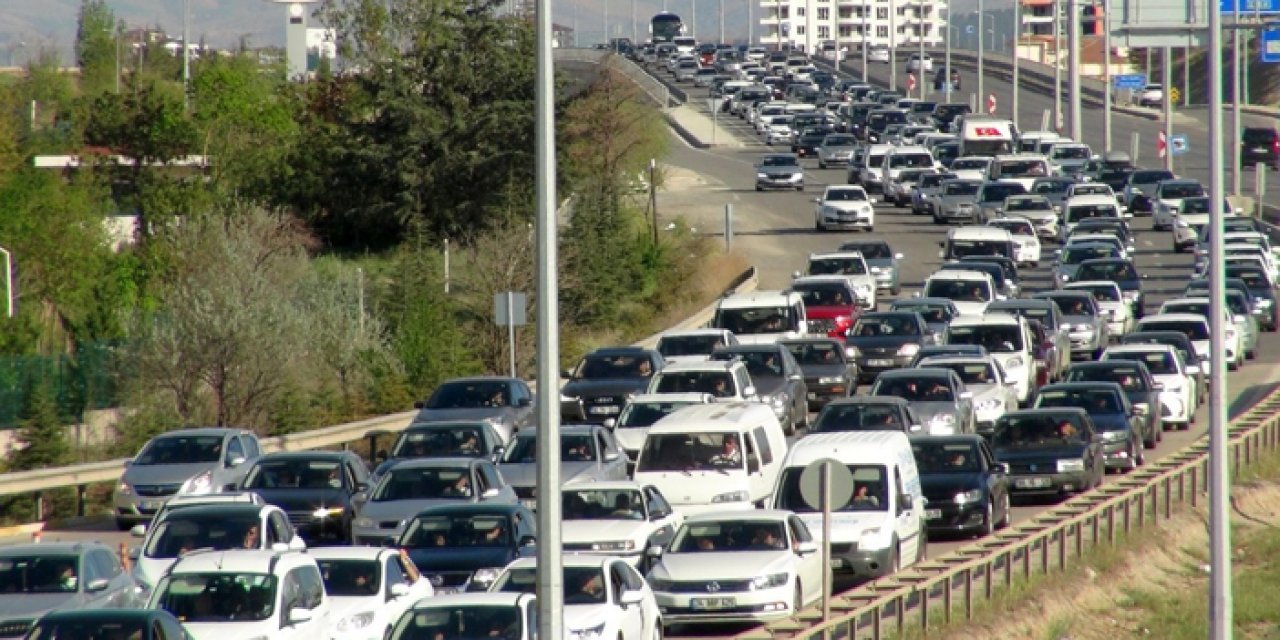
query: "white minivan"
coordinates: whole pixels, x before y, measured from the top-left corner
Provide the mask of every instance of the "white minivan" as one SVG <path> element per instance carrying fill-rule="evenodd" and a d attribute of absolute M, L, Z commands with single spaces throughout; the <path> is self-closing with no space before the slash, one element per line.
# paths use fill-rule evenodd
<path fill-rule="evenodd" d="M 770 406 L 758 403 L 740 402 L 688 406 L 661 419 L 650 427 L 639 455 L 633 478 L 638 484 L 656 486 L 672 505 L 686 516 L 713 511 L 739 510 L 769 503 L 788 446 L 782 427 Z"/>
<path fill-rule="evenodd" d="M 925 505 L 919 473 L 908 437 L 900 430 L 822 433 L 807 436 L 796 442 L 786 457 L 771 507 L 796 512 L 820 543 L 823 530 L 821 510 L 807 503 L 801 492 L 801 476 L 810 464 L 825 459 L 833 460 L 847 468 L 853 479 L 852 495 L 847 499 L 832 500 L 831 565 L 834 571 L 851 573 L 860 578 L 878 578 L 923 560 L 926 548 L 924 535 Z"/>

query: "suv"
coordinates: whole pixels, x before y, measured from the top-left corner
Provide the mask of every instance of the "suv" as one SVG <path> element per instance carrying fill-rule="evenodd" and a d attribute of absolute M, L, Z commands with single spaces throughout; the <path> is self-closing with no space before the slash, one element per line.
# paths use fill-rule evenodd
<path fill-rule="evenodd" d="M 754 383 L 744 363 L 739 360 L 727 361 L 709 361 L 672 364 L 654 377 L 646 394 L 686 394 L 690 393 L 707 394 L 714 396 L 716 402 L 753 402 L 759 399 Z"/>
<path fill-rule="evenodd" d="M 113 505 L 117 527 L 124 532 L 135 524 L 148 521 L 175 493 L 196 494 L 218 493 L 238 485 L 251 465 L 262 454 L 257 436 L 250 431 L 232 428 L 193 428 L 174 431 L 156 436 L 145 444 L 136 457 L 126 463 L 126 470 L 113 491 Z"/>
<path fill-rule="evenodd" d="M 1019 314 L 992 312 L 979 316 L 962 316 L 954 319 L 948 327 L 944 343 L 949 344 L 972 344 L 984 346 L 990 355 L 999 363 L 1004 373 L 1004 380 L 1012 386 L 1019 403 L 1028 403 L 1034 390 L 1036 364 L 1034 350 L 1036 345 L 1026 318 Z"/>
<path fill-rule="evenodd" d="M 294 551 L 233 550 L 229 551 L 202 551 L 189 553 L 177 560 L 156 586 L 146 608 L 167 610 L 180 619 L 194 638 L 209 638 L 221 636 L 241 638 L 269 638 L 273 640 L 311 640 L 327 636 L 330 626 L 331 607 L 317 562 L 311 555 Z"/>
<path fill-rule="evenodd" d="M 1258 164 L 1265 164 L 1273 168 L 1280 169 L 1280 133 L 1275 128 L 1265 127 L 1248 127 L 1242 131 L 1241 160 L 1242 166 L 1249 167 Z"/>
<path fill-rule="evenodd" d="M 803 296 L 797 291 L 759 291 L 735 294 L 720 299 L 710 327 L 731 330 L 741 343 L 775 342 L 780 339 L 805 336 L 808 332 L 807 321 Z"/>

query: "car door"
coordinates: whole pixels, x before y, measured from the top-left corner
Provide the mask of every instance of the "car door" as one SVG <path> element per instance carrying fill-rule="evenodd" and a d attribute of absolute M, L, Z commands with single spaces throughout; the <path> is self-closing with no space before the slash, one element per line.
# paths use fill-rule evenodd
<path fill-rule="evenodd" d="M 601 427 L 597 432 L 597 439 L 602 454 L 599 459 L 602 466 L 602 478 L 610 480 L 627 480 L 627 460 L 622 450 L 610 430 Z"/>
<path fill-rule="evenodd" d="M 279 611 L 283 624 L 281 631 L 280 640 L 313 640 L 324 637 L 328 630 L 328 609 L 325 597 L 322 579 L 316 566 L 312 565 L 304 565 L 290 570 L 286 575 L 282 592 L 283 607 Z M 310 619 L 293 624 L 288 623 L 289 614 L 296 609 L 302 609 L 311 612 Z"/>
<path fill-rule="evenodd" d="M 392 553 L 387 554 L 383 562 L 384 579 L 382 593 L 385 604 L 381 607 L 382 619 L 389 624 L 393 624 L 415 599 L 429 596 L 421 589 L 417 589 L 411 584 L 403 565 L 401 556 Z M 427 584 L 426 580 L 420 580 L 419 584 Z M 405 585 L 398 589 L 396 585 Z M 398 596 L 396 591 L 402 591 Z"/>
<path fill-rule="evenodd" d="M 995 509 L 1009 504 L 1004 500 L 1009 491 L 1008 486 L 1009 480 L 1002 464 L 997 462 L 986 441 L 978 442 L 981 463 L 985 473 L 985 481 Z M 1004 512 L 993 512 L 996 518 L 1001 519 L 1005 517 Z"/>
<path fill-rule="evenodd" d="M 533 424 L 535 417 L 536 398 L 525 382 L 516 379 L 512 384 L 513 405 L 515 413 L 514 422 L 516 431 Z M 522 405 L 522 400 L 527 401 Z"/>
<path fill-rule="evenodd" d="M 760 443 L 756 441 L 755 436 L 749 432 L 737 434 L 740 442 L 746 442 L 746 457 L 748 472 L 748 482 L 750 489 L 750 497 L 752 501 L 758 500 L 771 493 L 772 488 L 766 480 L 764 469 L 760 455 L 761 450 Z"/>
<path fill-rule="evenodd" d="M 814 542 L 813 536 L 799 516 L 789 515 L 787 521 L 788 534 L 791 539 L 789 547 L 795 556 L 796 575 L 800 578 L 802 590 L 801 599 L 806 604 L 821 597 L 824 577 L 823 572 L 827 569 L 822 566 L 822 554 L 818 552 L 800 554 L 798 548 L 801 543 L 809 543 Z"/>
<path fill-rule="evenodd" d="M 267 530 L 269 538 L 267 542 L 283 542 L 292 550 L 301 550 L 306 548 L 305 543 L 288 520 L 283 511 L 273 509 L 268 516 Z M 269 543 L 267 548 L 271 548 Z"/>
<path fill-rule="evenodd" d="M 642 491 L 646 504 L 646 513 L 652 527 L 648 542 L 648 546 L 656 545 L 665 547 L 672 539 L 682 520 L 656 487 L 650 485 L 644 487 Z"/>
<path fill-rule="evenodd" d="M 921 542 L 922 505 L 914 504 L 910 507 L 905 506 L 902 499 L 907 490 L 902 478 L 900 468 L 894 463 L 893 468 L 895 494 L 892 501 L 896 509 L 895 521 L 895 529 L 899 543 L 899 566 L 904 567 L 911 565 L 917 556 Z"/>
<path fill-rule="evenodd" d="M 641 619 L 646 623 L 660 619 L 660 613 L 651 588 L 639 573 L 624 561 L 617 561 L 616 565 L 619 573 L 624 579 L 628 590 L 641 592 L 642 596 L 642 602 L 639 608 L 641 612 Z M 644 630 L 643 639 L 660 636 L 660 629 L 649 628 Z"/>
<path fill-rule="evenodd" d="M 618 622 L 619 637 L 625 640 L 643 640 L 645 620 L 645 614 L 643 605 L 622 605 L 621 601 L 624 593 L 630 589 L 627 579 L 627 572 L 622 568 L 623 560 L 611 560 L 605 568 L 609 585 L 609 598 L 613 616 Z"/>
<path fill-rule="evenodd" d="M 793 403 L 792 414 L 803 418 L 807 416 L 808 408 L 807 389 L 804 377 L 796 360 L 788 349 L 783 348 L 779 350 L 784 375 L 786 378 L 788 390 Z M 802 421 L 807 422 L 807 418 Z"/>

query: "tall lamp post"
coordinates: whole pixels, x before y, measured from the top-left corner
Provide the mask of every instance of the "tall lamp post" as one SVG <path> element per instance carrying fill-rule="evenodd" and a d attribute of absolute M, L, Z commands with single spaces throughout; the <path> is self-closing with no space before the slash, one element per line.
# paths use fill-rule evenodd
<path fill-rule="evenodd" d="M 870 35 L 869 27 L 870 23 L 869 15 L 871 6 L 869 0 L 864 0 L 862 7 L 863 26 L 862 31 L 862 82 L 866 84 L 869 80 L 869 57 Z"/>
<path fill-rule="evenodd" d="M 984 63 L 983 22 L 984 9 L 983 0 L 978 0 L 977 7 L 977 23 L 975 33 L 977 40 L 976 52 L 977 54 L 976 86 L 979 103 L 984 99 Z"/>
<path fill-rule="evenodd" d="M 945 45 L 945 57 L 944 66 L 945 80 L 944 84 L 945 90 L 945 101 L 950 102 L 954 87 L 951 78 L 952 71 L 951 64 L 952 36 L 953 33 L 959 34 L 959 28 L 955 26 L 947 25 L 947 35 Z"/>
<path fill-rule="evenodd" d="M 1022 32 L 1022 7 L 1021 0 L 1014 0 L 1014 23 L 1013 36 L 1011 106 L 1012 118 L 1016 128 L 1019 120 L 1019 105 L 1020 43 Z"/>

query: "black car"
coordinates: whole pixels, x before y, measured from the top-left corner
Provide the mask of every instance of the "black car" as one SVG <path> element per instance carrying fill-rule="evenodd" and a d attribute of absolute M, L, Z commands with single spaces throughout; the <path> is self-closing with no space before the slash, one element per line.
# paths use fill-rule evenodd
<path fill-rule="evenodd" d="M 399 434 L 389 453 L 385 451 L 378 452 L 376 459 L 378 463 L 373 475 L 380 476 L 385 469 L 398 460 L 413 458 L 469 457 L 484 457 L 495 461 L 503 449 L 504 440 L 489 422 L 458 421 L 456 422 L 422 423 L 412 424 L 404 431 Z"/>
<path fill-rule="evenodd" d="M 809 433 L 826 433 L 860 431 L 880 431 L 889 430 L 909 433 L 921 431 L 923 427 L 906 399 L 894 396 L 854 396 L 832 401 L 823 408 L 814 420 Z"/>
<path fill-rule="evenodd" d="M 788 349 L 776 343 L 717 347 L 708 359 L 715 361 L 741 360 L 746 367 L 759 397 L 772 407 L 785 432 L 789 435 L 808 424 L 808 393 L 802 370 Z"/>
<path fill-rule="evenodd" d="M 817 156 L 818 150 L 826 136 L 835 131 L 824 128 L 817 127 L 804 131 L 793 143 L 791 148 L 792 152 L 803 158 Z"/>
<path fill-rule="evenodd" d="M 924 495 L 927 501 L 925 509 L 927 534 L 965 534 L 990 535 L 995 529 L 1009 526 L 1012 516 L 1008 470 L 1007 465 L 996 461 L 985 440 L 979 435 L 947 435 L 943 436 L 913 435 L 910 439 L 917 465 Z"/>
<path fill-rule="evenodd" d="M 1103 442 L 1103 448 L 1106 467 L 1122 470 L 1133 470 L 1144 463 L 1143 442 L 1145 438 L 1142 422 L 1130 404 L 1128 398 L 1118 384 L 1107 382 L 1056 383 L 1043 387 L 1037 393 L 1034 408 L 1051 408 L 1074 407 L 1086 410 Z"/>
<path fill-rule="evenodd" d="M 313 451 L 280 452 L 264 455 L 253 465 L 242 482 L 239 489 L 259 494 L 265 502 L 279 507 L 287 513 L 298 534 L 310 545 L 322 543 L 351 543 L 352 495 L 370 488 L 370 475 L 364 461 L 352 451 Z"/>
<path fill-rule="evenodd" d="M 890 305 L 890 311 L 917 312 L 924 318 L 930 330 L 940 336 L 944 334 L 951 321 L 960 316 L 960 312 L 953 301 L 947 298 L 933 297 L 923 297 L 919 298 L 907 298 L 896 300 Z"/>
<path fill-rule="evenodd" d="M 1241 166 L 1248 168 L 1260 164 L 1273 168 L 1280 169 L 1280 132 L 1272 127 L 1247 127 L 1242 131 L 1241 156 Z"/>
<path fill-rule="evenodd" d="M 1092 281 L 1110 281 L 1117 284 L 1129 305 L 1134 318 L 1141 319 L 1145 314 L 1145 299 L 1142 292 L 1142 279 L 1131 260 L 1120 258 L 1092 258 L 1081 262 L 1073 278 L 1075 282 Z"/>
<path fill-rule="evenodd" d="M 847 354 L 856 362 L 859 370 L 859 382 L 871 382 L 883 371 L 904 367 L 922 346 L 937 342 L 937 336 L 928 326 L 923 317 L 918 312 L 874 312 L 861 315 L 846 337 Z"/>
<path fill-rule="evenodd" d="M 1144 362 L 1129 360 L 1106 360 L 1072 364 L 1062 382 L 1114 382 L 1123 389 L 1136 413 L 1143 420 L 1144 446 L 1149 449 L 1155 447 L 1162 438 L 1164 427 L 1162 419 L 1163 408 L 1160 399 L 1160 388 Z"/>
<path fill-rule="evenodd" d="M 779 341 L 780 345 L 789 351 L 800 367 L 807 390 L 808 410 L 817 411 L 833 400 L 850 396 L 855 393 L 858 385 L 858 365 L 845 356 L 843 342 L 833 338 L 818 337 Z"/>
<path fill-rule="evenodd" d="M 516 431 L 532 425 L 535 419 L 534 396 L 526 382 L 518 378 L 498 377 L 473 377 L 453 379 L 441 383 L 426 402 L 415 402 L 414 407 L 420 410 L 411 422 L 418 423 L 459 420 L 484 420 L 489 422 L 506 438 L 510 438 Z"/>
<path fill-rule="evenodd" d="M 191 637 L 184 629 L 180 621 L 164 609 L 141 609 L 105 608 L 56 611 L 43 616 L 24 637 L 36 640 L 56 640 L 66 638 L 128 638 L 132 640 L 187 640 Z"/>
<path fill-rule="evenodd" d="M 407 551 L 411 559 L 434 588 L 436 595 L 465 591 L 486 591 L 507 564 L 518 558 L 532 555 L 535 551 L 536 523 L 534 513 L 522 506 L 480 503 L 436 506 L 422 510 L 412 518 L 394 545 Z"/>
<path fill-rule="evenodd" d="M 1088 413 L 1079 407 L 1022 410 L 1007 413 L 996 420 L 991 445 L 996 461 L 1008 465 L 1011 489 L 1014 495 L 1032 495 L 1058 497 L 1087 491 L 1102 484 L 1105 471 L 1102 442 Z"/>
<path fill-rule="evenodd" d="M 573 370 L 567 370 L 561 373 L 568 381 L 560 391 L 562 421 L 601 424 L 608 418 L 616 418 L 629 395 L 641 393 L 648 387 L 651 377 L 663 368 L 665 361 L 656 350 L 633 347 L 611 347 L 596 350 L 586 355 Z"/>
<path fill-rule="evenodd" d="M 1253 315 L 1258 319 L 1261 329 L 1267 332 L 1275 332 L 1280 324 L 1280 308 L 1277 304 L 1275 293 L 1270 285 L 1269 276 L 1266 270 L 1260 266 L 1246 265 L 1228 265 L 1224 271 L 1228 284 L 1233 280 L 1239 280 L 1244 286 L 1243 291 L 1250 295 L 1253 302 Z"/>

